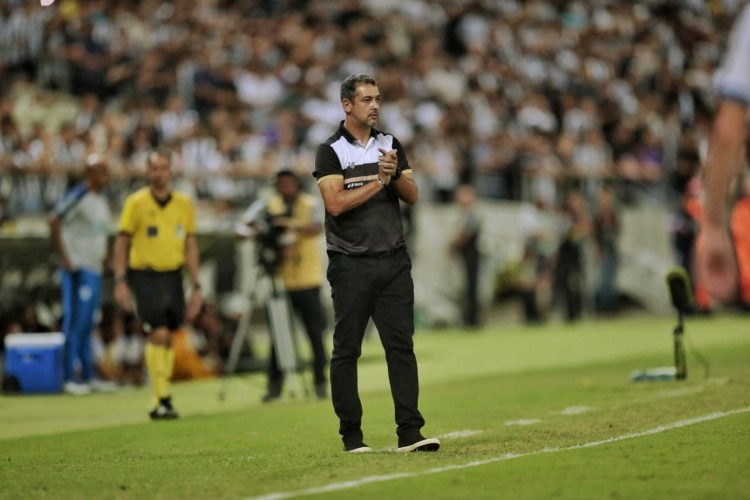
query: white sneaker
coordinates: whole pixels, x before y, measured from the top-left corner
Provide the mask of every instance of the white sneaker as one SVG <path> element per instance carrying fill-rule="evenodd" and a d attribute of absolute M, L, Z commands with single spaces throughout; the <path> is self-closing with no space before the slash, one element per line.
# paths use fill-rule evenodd
<path fill-rule="evenodd" d="M 368 446 L 363 444 L 362 446 L 349 450 L 345 450 L 346 452 L 351 453 L 368 453 L 373 451 L 373 449 Z"/>
<path fill-rule="evenodd" d="M 433 452 L 437 451 L 440 447 L 440 441 L 436 438 L 426 438 L 409 445 L 401 446 L 397 448 L 397 452 Z"/>
<path fill-rule="evenodd" d="M 81 384 L 72 381 L 64 382 L 63 390 L 66 393 L 78 396 L 82 396 L 91 394 L 91 386 L 85 383 Z"/>
<path fill-rule="evenodd" d="M 117 384 L 111 381 L 102 380 L 98 379 L 93 379 L 91 382 L 91 391 L 99 393 L 111 393 L 116 392 L 119 388 Z"/>

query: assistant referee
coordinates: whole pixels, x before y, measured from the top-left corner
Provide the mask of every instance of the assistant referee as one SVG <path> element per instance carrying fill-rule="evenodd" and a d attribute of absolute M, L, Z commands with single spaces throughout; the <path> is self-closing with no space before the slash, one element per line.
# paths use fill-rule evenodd
<path fill-rule="evenodd" d="M 195 219 L 193 202 L 187 195 L 171 190 L 170 184 L 172 175 L 169 154 L 161 152 L 153 152 L 148 156 L 147 173 L 148 185 L 127 197 L 122 213 L 114 251 L 115 299 L 123 309 L 131 309 L 135 298 L 135 309 L 148 337 L 145 353 L 146 366 L 152 386 L 150 418 L 156 420 L 178 418 L 169 393 L 169 386 L 174 364 L 174 352 L 171 347 L 172 333 L 180 327 L 185 319 L 192 321 L 200 311 L 202 300 L 198 278 L 199 268 L 199 255 L 195 237 Z M 183 268 L 187 269 L 192 284 L 190 297 L 186 307 L 183 285 Z"/>

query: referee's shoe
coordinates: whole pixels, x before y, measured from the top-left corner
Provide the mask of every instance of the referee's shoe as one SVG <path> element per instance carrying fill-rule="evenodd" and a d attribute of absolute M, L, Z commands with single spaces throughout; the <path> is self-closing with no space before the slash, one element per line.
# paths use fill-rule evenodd
<path fill-rule="evenodd" d="M 404 443 L 400 442 L 396 452 L 434 452 L 439 450 L 440 446 L 440 441 L 436 438 L 425 438 L 422 436 L 418 436 L 418 439 L 410 443 Z"/>
<path fill-rule="evenodd" d="M 158 405 L 149 413 L 151 420 L 171 420 L 176 419 L 180 416 L 178 414 L 172 405 L 171 401 L 171 397 L 160 398 Z"/>

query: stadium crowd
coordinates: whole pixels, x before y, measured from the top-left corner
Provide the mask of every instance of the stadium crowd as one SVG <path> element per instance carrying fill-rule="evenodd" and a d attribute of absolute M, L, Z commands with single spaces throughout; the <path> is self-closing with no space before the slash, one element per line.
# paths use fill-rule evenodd
<path fill-rule="evenodd" d="M 114 178 L 108 191 L 113 213 L 118 213 L 127 194 L 141 185 L 147 153 L 159 145 L 171 148 L 178 173 L 176 187 L 198 199 L 202 210 L 231 215 L 251 204 L 268 178 L 281 168 L 291 168 L 311 185 L 315 148 L 341 121 L 339 82 L 349 73 L 373 73 L 384 96 L 379 126 L 399 136 L 411 159 L 424 197 L 437 203 L 452 203 L 458 185 L 472 184 L 480 199 L 525 201 L 570 214 L 570 192 L 582 192 L 587 221 L 595 216 L 602 185 L 610 186 L 620 204 L 674 206 L 698 169 L 713 111 L 711 81 L 729 25 L 741 4 L 738 0 L 631 1 L 601 0 L 334 0 L 323 2 L 304 0 L 123 0 L 59 0 L 48 8 L 26 0 L 0 0 L 0 221 L 28 214 L 45 214 L 79 175 L 87 155 L 95 151 L 107 158 Z M 71 112 L 45 113 L 59 99 L 76 103 Z"/>
<path fill-rule="evenodd" d="M 47 211 L 92 150 L 107 155 L 119 181 L 113 188 L 115 209 L 131 187 L 129 177 L 142 173 L 145 152 L 157 144 L 173 147 L 185 181 L 181 187 L 221 208 L 244 207 L 255 196 L 256 180 L 290 166 L 308 178 L 315 147 L 341 118 L 337 82 L 352 72 L 375 73 L 385 98 L 380 125 L 400 137 L 421 173 L 424 190 L 436 201 L 450 201 L 459 182 L 475 183 L 482 198 L 561 202 L 570 186 L 583 188 L 592 202 L 596 186 L 608 180 L 617 185 L 618 196 L 628 203 L 665 202 L 695 171 L 711 113 L 710 77 L 718 59 L 725 31 L 739 1 L 642 2 L 542 0 L 530 1 L 339 0 L 328 2 L 305 1 L 133 0 L 120 2 L 61 0 L 46 8 L 36 3 L 4 0 L 0 8 L 0 59 L 3 88 L 0 112 L 0 195 L 4 217 Z M 77 111 L 52 129 L 41 114 L 22 116 L 12 86 L 19 78 L 76 96 Z"/>

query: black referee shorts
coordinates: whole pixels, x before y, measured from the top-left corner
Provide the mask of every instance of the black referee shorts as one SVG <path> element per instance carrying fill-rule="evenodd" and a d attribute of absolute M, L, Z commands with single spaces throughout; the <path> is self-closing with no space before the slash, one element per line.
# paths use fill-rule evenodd
<path fill-rule="evenodd" d="M 159 327 L 166 327 L 171 330 L 175 330 L 183 324 L 185 311 L 185 301 L 182 283 L 182 269 L 161 272 L 150 270 L 136 270 L 130 269 L 127 274 L 127 281 L 135 299 L 137 315 L 144 326 L 144 330 L 148 333 Z"/>

